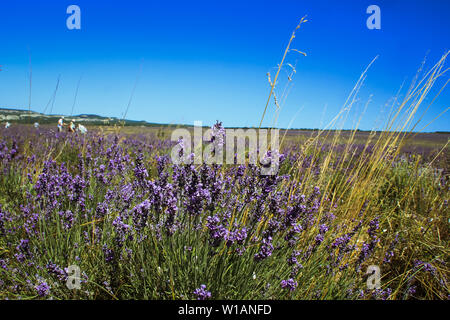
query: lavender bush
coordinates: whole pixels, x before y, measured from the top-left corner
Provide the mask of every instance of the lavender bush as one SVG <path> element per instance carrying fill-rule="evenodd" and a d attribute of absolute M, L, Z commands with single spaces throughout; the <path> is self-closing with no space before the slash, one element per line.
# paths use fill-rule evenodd
<path fill-rule="evenodd" d="M 419 167 L 405 157 L 395 156 L 389 164 L 389 172 L 377 181 L 377 190 L 370 197 L 362 196 L 360 183 L 367 173 L 356 173 L 361 159 L 369 158 L 377 149 L 360 147 L 352 159 L 328 145 L 315 146 L 316 152 L 287 143 L 282 151 L 280 170 L 275 176 L 262 175 L 258 165 L 173 165 L 169 156 L 173 143 L 155 134 L 105 134 L 95 129 L 82 136 L 56 132 L 44 127 L 36 130 L 26 126 L 16 126 L 0 132 L 0 298 L 117 299 L 374 299 L 447 298 L 448 294 L 448 184 L 444 175 L 431 170 L 419 175 Z M 367 290 L 365 269 L 371 264 L 380 265 L 382 272 L 382 289 Z M 70 289 L 65 285 L 70 276 L 66 268 L 72 264 L 80 267 L 81 289 Z M 331 149 L 334 155 L 331 163 L 324 162 Z"/>

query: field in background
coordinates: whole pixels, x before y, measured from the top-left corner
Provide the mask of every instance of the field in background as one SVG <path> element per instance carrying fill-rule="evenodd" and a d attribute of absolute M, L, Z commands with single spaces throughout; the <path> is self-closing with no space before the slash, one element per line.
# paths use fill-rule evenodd
<path fill-rule="evenodd" d="M 169 128 L 109 127 L 89 127 L 88 135 L 57 133 L 53 126 L 42 126 L 38 130 L 29 125 L 15 125 L 7 129 L 0 128 L 0 298 L 106 299 L 447 299 L 449 292 L 448 241 L 449 147 L 444 147 L 448 134 L 420 134 L 404 146 L 405 151 L 378 149 L 381 143 L 365 144 L 368 132 L 357 132 L 353 141 L 345 140 L 346 132 L 332 132 L 337 139 L 310 139 L 311 132 L 289 130 L 281 151 L 283 160 L 276 176 L 261 176 L 258 165 L 171 165 L 169 154 L 175 143 L 169 141 Z M 368 289 L 366 271 L 370 265 L 378 265 L 381 271 L 381 288 Z M 76 265 L 81 271 L 81 289 L 71 289 L 66 286 L 74 277 L 68 267 Z"/>
<path fill-rule="evenodd" d="M 430 160 L 440 152 L 446 145 L 450 138 L 450 132 L 434 132 L 432 133 L 417 133 L 406 139 L 400 151 L 404 155 L 411 154 L 420 155 L 424 161 Z M 114 133 L 119 131 L 124 134 L 153 134 L 160 138 L 170 140 L 173 130 L 181 126 L 173 125 L 174 126 L 166 125 L 160 126 L 156 125 L 151 127 L 141 126 L 93 126 L 92 129 L 106 134 Z M 322 144 L 331 144 L 337 131 L 330 130 L 326 131 L 302 129 L 280 129 L 280 137 L 286 136 L 284 143 L 286 145 L 301 145 L 308 141 L 317 137 L 320 132 L 319 142 Z M 364 146 L 372 132 L 358 130 L 355 134 L 353 143 L 360 146 Z M 450 160 L 448 148 L 445 148 L 444 155 L 440 156 L 435 166 L 443 168 L 448 171 L 450 170 Z M 343 145 L 347 143 L 352 134 L 352 130 L 345 130 L 340 133 L 337 143 Z M 380 132 L 375 132 L 372 139 L 374 142 L 378 139 Z M 193 135 L 193 127 L 185 127 L 191 131 Z"/>

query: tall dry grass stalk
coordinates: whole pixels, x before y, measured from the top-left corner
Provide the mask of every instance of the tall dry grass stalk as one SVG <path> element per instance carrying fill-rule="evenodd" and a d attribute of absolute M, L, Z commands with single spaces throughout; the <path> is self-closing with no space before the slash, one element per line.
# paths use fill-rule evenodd
<path fill-rule="evenodd" d="M 400 218 L 396 216 L 396 208 L 404 208 L 403 213 L 408 211 L 406 201 L 417 188 L 417 183 L 426 171 L 422 171 L 417 179 L 402 195 L 396 206 L 386 211 L 379 203 L 381 186 L 387 192 L 394 187 L 390 178 L 394 164 L 407 140 L 413 138 L 433 121 L 445 114 L 449 108 L 445 109 L 429 123 L 417 130 L 425 114 L 436 99 L 443 91 L 450 80 L 445 83 L 427 106 L 423 105 L 436 83 L 449 69 L 444 67 L 450 51 L 447 51 L 428 72 L 423 75 L 422 71 L 425 61 L 419 70 L 404 98 L 398 102 L 399 94 L 395 96 L 389 116 L 382 131 L 371 130 L 364 144 L 362 153 L 357 154 L 355 147 L 355 136 L 364 113 L 360 115 L 356 124 L 347 137 L 343 136 L 343 126 L 352 111 L 369 69 L 378 57 L 372 60 L 359 78 L 340 111 L 325 128 L 312 133 L 309 139 L 300 146 L 302 151 L 296 165 L 288 171 L 296 175 L 296 179 L 284 187 L 291 189 L 291 196 L 295 194 L 308 194 L 312 185 L 319 185 L 322 191 L 322 202 L 329 201 L 329 206 L 320 206 L 319 215 L 325 214 L 330 207 L 338 206 L 338 221 L 347 223 L 351 227 L 356 225 L 360 219 L 371 219 L 376 216 L 380 218 L 381 223 L 391 226 L 392 236 L 396 230 L 392 221 Z M 275 105 L 274 128 L 281 108 L 275 91 L 278 78 L 298 29 L 306 20 L 302 18 L 292 34 L 273 81 L 269 73 L 270 93 L 260 123 L 260 128 L 273 96 Z M 312 156 L 312 163 L 320 161 L 320 174 L 315 174 L 312 166 L 304 170 L 299 170 L 308 156 Z M 339 152 L 343 158 L 335 165 L 337 150 L 343 143 L 344 151 Z M 321 150 L 323 141 L 331 141 L 326 153 Z M 436 158 L 446 150 L 448 142 L 428 165 L 430 167 Z M 309 238 L 299 244 L 299 249 L 308 245 Z M 282 138 L 280 149 L 284 146 L 287 130 Z M 366 235 L 361 234 L 358 242 L 362 243 Z M 335 175 L 334 172 L 346 172 L 346 175 Z M 407 277 L 399 276 L 403 285 Z M 417 161 L 414 168 L 418 170 L 419 165 Z M 295 74 L 296 68 L 289 66 Z M 289 75 L 288 82 L 293 79 Z M 364 107 L 365 111 L 369 102 Z M 319 223 L 320 217 L 315 222 Z"/>

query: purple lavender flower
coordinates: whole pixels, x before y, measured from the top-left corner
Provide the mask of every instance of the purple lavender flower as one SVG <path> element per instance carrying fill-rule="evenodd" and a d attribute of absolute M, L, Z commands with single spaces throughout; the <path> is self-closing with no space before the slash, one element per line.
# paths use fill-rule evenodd
<path fill-rule="evenodd" d="M 315 245 L 318 245 L 324 241 L 324 237 L 323 234 L 318 234 L 315 238 Z"/>
<path fill-rule="evenodd" d="M 297 265 L 298 263 L 297 256 L 301 255 L 300 254 L 300 252 L 296 250 L 294 250 L 290 257 L 289 257 L 287 261 L 289 265 Z"/>
<path fill-rule="evenodd" d="M 397 233 L 394 240 L 391 243 L 388 249 L 385 254 L 385 256 L 383 262 L 384 263 L 390 263 L 392 258 L 393 256 L 394 258 L 394 249 L 396 245 L 398 242 L 398 233 Z"/>
<path fill-rule="evenodd" d="M 322 234 L 326 233 L 329 229 L 329 227 L 325 224 L 321 224 L 319 227 L 319 233 Z"/>
<path fill-rule="evenodd" d="M 121 215 L 119 215 L 113 220 L 112 224 L 116 233 L 116 235 L 115 239 L 118 246 L 121 247 L 126 239 L 131 228 L 130 225 L 127 224 L 123 221 L 127 218 Z"/>
<path fill-rule="evenodd" d="M 61 220 L 63 227 L 64 230 L 68 230 L 73 226 L 74 220 L 74 215 L 71 210 L 67 210 L 65 211 L 61 211 L 58 213 L 61 218 Z"/>
<path fill-rule="evenodd" d="M 222 122 L 216 121 L 216 123 L 212 126 L 211 131 L 211 142 L 214 142 L 216 146 L 222 146 L 224 145 L 225 133 L 226 132 L 223 126 L 222 127 Z"/>
<path fill-rule="evenodd" d="M 66 281 L 68 276 L 66 272 L 61 268 L 57 265 L 51 262 L 49 262 L 46 266 L 47 271 L 50 275 L 54 275 L 55 276 L 61 281 Z"/>
<path fill-rule="evenodd" d="M 144 228 L 147 224 L 148 217 L 152 206 L 152 202 L 149 200 L 144 200 L 144 201 L 136 206 L 132 209 L 132 212 L 134 227 L 136 231 L 140 231 L 144 229 Z"/>
<path fill-rule="evenodd" d="M 19 252 L 15 254 L 16 259 L 20 262 L 24 262 L 24 261 L 32 256 L 30 251 L 29 240 L 27 239 L 22 239 L 19 244 L 16 248 L 16 250 Z"/>
<path fill-rule="evenodd" d="M 260 248 L 259 252 L 254 255 L 255 260 L 259 261 L 265 259 L 270 256 L 271 256 L 274 248 L 272 244 L 272 237 L 268 237 L 267 240 L 265 237 L 262 241 L 262 244 Z"/>
<path fill-rule="evenodd" d="M 414 285 L 408 288 L 408 296 L 412 296 L 416 293 L 417 287 Z"/>
<path fill-rule="evenodd" d="M 386 300 L 390 297 L 392 293 L 392 289 L 388 288 L 384 290 L 380 289 L 376 289 L 372 292 L 372 296 L 374 299 L 381 300 Z"/>
<path fill-rule="evenodd" d="M 287 280 L 282 280 L 281 282 L 281 286 L 283 289 L 287 289 L 291 291 L 293 291 L 297 288 L 298 284 L 294 279 L 290 278 Z"/>
<path fill-rule="evenodd" d="M 109 263 L 113 262 L 115 257 L 114 252 L 112 249 L 108 248 L 109 247 L 105 244 L 102 248 L 104 254 L 105 260 L 108 264 Z"/>
<path fill-rule="evenodd" d="M 430 264 L 428 263 L 426 263 L 420 260 L 415 260 L 414 263 L 414 267 L 416 270 L 422 268 L 423 268 L 423 270 L 428 272 L 432 274 L 435 274 L 436 272 L 436 268 Z"/>
<path fill-rule="evenodd" d="M 377 216 L 376 218 L 369 222 L 369 227 L 368 232 L 369 236 L 373 238 L 374 237 L 376 236 L 375 231 L 379 229 L 379 219 Z"/>
<path fill-rule="evenodd" d="M 200 287 L 200 288 L 195 289 L 193 293 L 197 298 L 197 300 L 205 300 L 211 297 L 211 292 L 207 291 L 206 289 L 206 285 L 202 284 Z"/>
<path fill-rule="evenodd" d="M 45 281 L 41 281 L 36 287 L 35 285 L 35 289 L 40 297 L 44 297 L 48 295 L 50 291 L 50 287 L 49 286 Z"/>

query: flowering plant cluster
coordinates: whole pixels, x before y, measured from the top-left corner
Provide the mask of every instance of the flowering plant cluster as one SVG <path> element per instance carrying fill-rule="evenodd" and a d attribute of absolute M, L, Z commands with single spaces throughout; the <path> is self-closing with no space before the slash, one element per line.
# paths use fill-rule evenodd
<path fill-rule="evenodd" d="M 288 146 L 280 156 L 280 171 L 274 175 L 262 175 L 260 166 L 250 164 L 242 165 L 172 164 L 169 155 L 172 142 L 152 134 L 104 135 L 96 131 L 80 136 L 57 133 L 45 128 L 31 131 L 26 126 L 5 132 L 0 139 L 1 194 L 0 199 L 0 298 L 131 298 L 228 299 L 349 298 L 391 298 L 393 289 L 385 287 L 376 291 L 366 291 L 365 268 L 369 263 L 377 263 L 387 268 L 396 260 L 401 239 L 384 238 L 382 230 L 389 222 L 383 216 L 368 214 L 370 207 L 368 201 L 358 208 L 356 216 L 343 218 L 342 200 L 347 194 L 336 194 L 321 177 L 321 161 L 297 149 Z M 81 290 L 70 289 L 65 285 L 70 277 L 66 268 L 71 265 L 79 265 L 81 272 Z M 427 272 L 446 284 L 446 278 L 432 264 L 419 260 L 412 268 L 418 272 Z M 409 296 L 417 293 L 417 282 L 410 277 L 407 283 L 397 285 Z M 223 129 L 218 122 L 213 129 L 213 137 L 220 139 Z M 342 167 L 339 155 L 333 165 L 335 170 Z M 353 165 L 348 161 L 347 171 Z"/>

